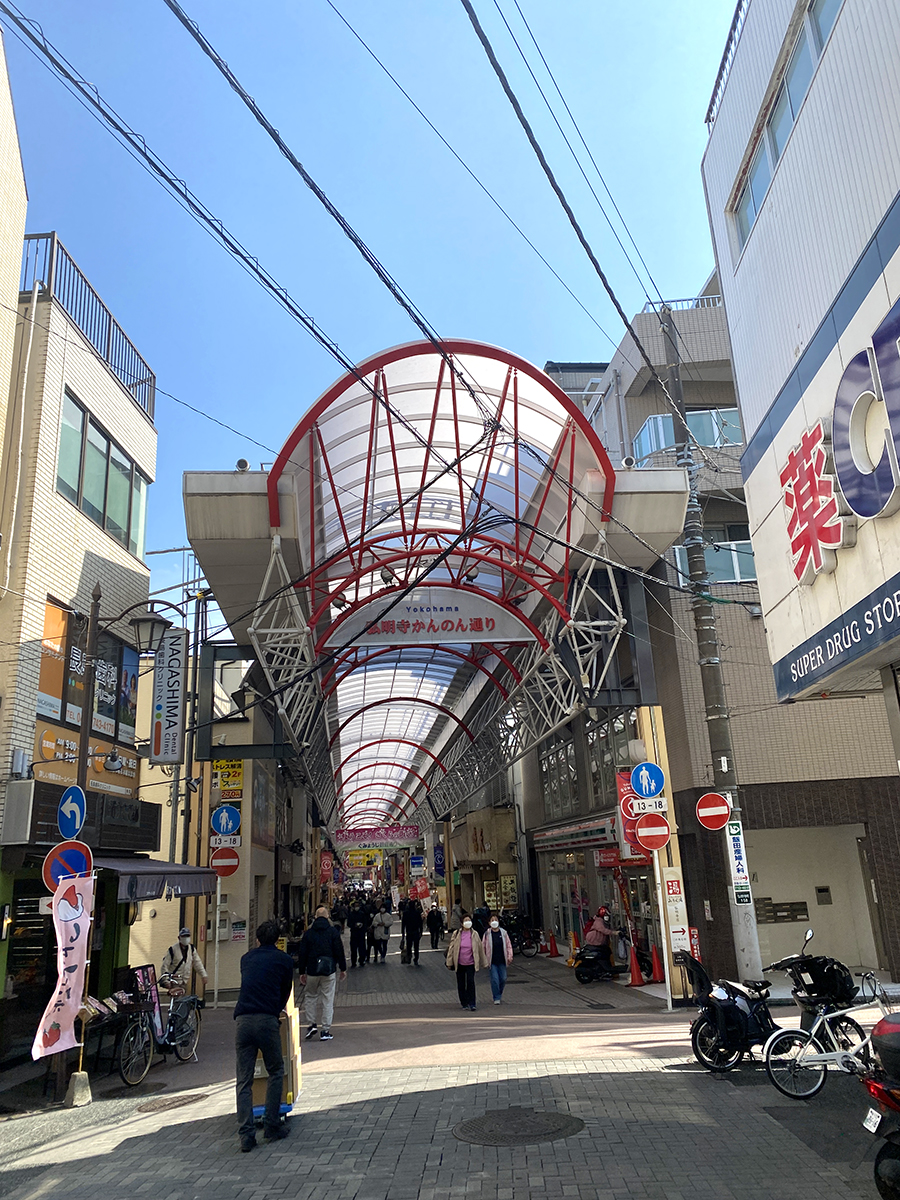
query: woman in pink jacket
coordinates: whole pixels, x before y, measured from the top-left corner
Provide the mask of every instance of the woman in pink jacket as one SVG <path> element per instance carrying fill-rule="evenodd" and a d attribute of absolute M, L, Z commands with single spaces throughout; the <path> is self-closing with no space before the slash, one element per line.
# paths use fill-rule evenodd
<path fill-rule="evenodd" d="M 500 1004 L 506 983 L 508 965 L 513 962 L 513 948 L 506 930 L 500 927 L 499 918 L 497 912 L 491 912 L 489 927 L 483 935 L 483 945 L 486 958 L 490 968 L 491 987 L 494 1005 Z"/>

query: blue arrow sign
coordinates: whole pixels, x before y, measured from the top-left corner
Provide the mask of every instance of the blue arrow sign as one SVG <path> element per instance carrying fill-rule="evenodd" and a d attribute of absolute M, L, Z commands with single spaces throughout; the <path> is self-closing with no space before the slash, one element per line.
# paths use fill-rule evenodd
<path fill-rule="evenodd" d="M 631 787 L 639 797 L 650 798 L 658 796 L 663 790 L 665 783 L 665 774 L 657 764 L 650 762 L 644 762 L 634 767 L 631 773 Z"/>
<path fill-rule="evenodd" d="M 226 804 L 220 806 L 212 811 L 210 818 L 213 832 L 223 836 L 237 833 L 241 823 L 241 812 L 236 806 Z"/>
<path fill-rule="evenodd" d="M 80 786 L 72 785 L 65 789 L 58 806 L 57 821 L 59 831 L 64 839 L 75 839 L 81 830 L 86 818 L 86 794 Z"/>

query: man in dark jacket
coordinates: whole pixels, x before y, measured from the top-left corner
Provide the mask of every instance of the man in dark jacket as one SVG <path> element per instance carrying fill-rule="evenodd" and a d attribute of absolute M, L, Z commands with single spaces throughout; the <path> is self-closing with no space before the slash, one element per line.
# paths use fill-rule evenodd
<path fill-rule="evenodd" d="M 423 911 L 421 903 L 418 899 L 408 899 L 403 910 L 402 919 L 402 930 L 407 953 L 407 962 L 411 958 L 415 965 L 419 967 L 419 949 L 423 928 Z"/>
<path fill-rule="evenodd" d="M 431 943 L 432 949 L 438 949 L 440 940 L 443 935 L 444 929 L 444 922 L 443 915 L 438 905 L 434 904 L 429 911 L 426 917 L 426 923 L 431 936 Z"/>
<path fill-rule="evenodd" d="M 320 907 L 316 910 L 314 921 L 302 939 L 298 951 L 298 966 L 301 984 L 305 985 L 305 1011 L 308 1027 L 305 1036 L 306 1040 L 313 1038 L 318 1030 L 317 1017 L 317 1007 L 321 1007 L 321 1025 L 320 1040 L 333 1040 L 331 1029 L 338 968 L 341 980 L 346 979 L 346 961 L 340 931 L 330 922 L 328 908 Z"/>
<path fill-rule="evenodd" d="M 274 921 L 265 921 L 256 931 L 257 946 L 241 957 L 241 987 L 233 1015 L 236 1023 L 236 1094 L 241 1150 L 246 1153 L 256 1146 L 252 1099 L 252 1088 L 257 1052 L 261 1050 L 268 1076 L 263 1134 L 268 1141 L 287 1137 L 287 1127 L 279 1122 L 284 1066 L 279 1026 L 279 1016 L 290 996 L 293 984 L 293 962 L 288 955 L 277 949 L 278 927 Z"/>
<path fill-rule="evenodd" d="M 354 901 L 351 907 L 348 922 L 350 933 L 350 943 L 351 967 L 364 966 L 366 962 L 366 933 L 371 923 L 371 919 L 366 910 L 358 901 Z"/>

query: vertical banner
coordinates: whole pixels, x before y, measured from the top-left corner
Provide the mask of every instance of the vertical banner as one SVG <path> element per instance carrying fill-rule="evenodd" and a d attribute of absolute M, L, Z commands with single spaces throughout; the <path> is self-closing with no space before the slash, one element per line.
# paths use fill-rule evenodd
<path fill-rule="evenodd" d="M 331 882 L 333 873 L 334 866 L 333 855 L 329 852 L 322 852 L 320 859 L 320 884 L 324 885 Z"/>
<path fill-rule="evenodd" d="M 165 634 L 156 657 L 153 676 L 151 741 L 149 761 L 155 764 L 181 764 L 184 759 L 185 707 L 188 666 L 187 653 L 187 629 L 170 629 Z"/>
<path fill-rule="evenodd" d="M 68 628 L 68 614 L 50 603 L 45 606 L 44 626 L 41 647 L 40 670 L 36 709 L 38 716 L 58 721 L 61 717 L 62 699 L 65 688 L 66 643 Z"/>
<path fill-rule="evenodd" d="M 726 835 L 734 894 L 736 903 L 750 905 L 752 900 L 750 881 L 746 860 L 741 820 L 733 817 L 726 825 Z"/>
<path fill-rule="evenodd" d="M 93 876 L 76 877 L 66 876 L 61 879 L 51 902 L 53 919 L 57 940 L 57 986 L 37 1030 L 32 1048 L 32 1056 L 34 1060 L 79 1046 L 75 1033 L 75 1023 L 84 995 L 89 936 L 93 912 L 95 880 Z"/>
<path fill-rule="evenodd" d="M 440 843 L 435 843 L 433 850 L 433 870 L 436 883 L 443 881 L 445 872 L 445 863 L 444 846 Z"/>

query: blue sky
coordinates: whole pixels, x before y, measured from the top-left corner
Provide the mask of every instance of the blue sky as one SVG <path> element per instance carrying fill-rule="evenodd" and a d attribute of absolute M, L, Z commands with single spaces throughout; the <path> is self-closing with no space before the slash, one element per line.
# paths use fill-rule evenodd
<path fill-rule="evenodd" d="M 333 0 L 338 8 L 536 245 L 595 319 L 576 304 L 361 47 L 326 0 L 188 0 L 184 5 L 330 197 L 441 334 L 498 343 L 542 366 L 546 360 L 606 360 L 613 346 L 622 335 L 614 313 L 548 185 L 457 0 Z M 277 450 L 299 417 L 340 373 L 338 366 L 150 177 L 11 34 L 4 33 L 29 194 L 28 231 L 55 230 L 157 375 L 159 387 L 240 430 L 230 434 L 161 395 L 157 399 L 158 473 L 151 492 L 148 549 L 184 545 L 181 476 L 185 469 L 231 469 L 239 456 L 256 466 L 275 457 L 248 442 L 249 436 Z M 163 3 L 120 4 L 109 0 L 24 0 L 24 11 L 59 49 L 354 360 L 416 337 L 419 333 Z M 518 0 L 662 294 L 671 299 L 696 293 L 713 265 L 698 165 L 706 142 L 704 117 L 733 11 L 733 0 L 650 1 L 629 5 L 603 0 Z M 548 114 L 491 0 L 473 4 L 552 164 L 629 315 L 641 308 L 646 297 Z M 513 0 L 498 0 L 541 81 L 549 86 Z M 180 561 L 153 558 L 154 588 L 180 578 Z"/>

